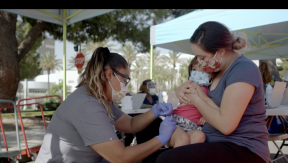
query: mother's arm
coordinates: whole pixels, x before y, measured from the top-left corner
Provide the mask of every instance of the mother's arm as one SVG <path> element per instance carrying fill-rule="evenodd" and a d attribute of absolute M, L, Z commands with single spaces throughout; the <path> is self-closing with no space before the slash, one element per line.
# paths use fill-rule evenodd
<path fill-rule="evenodd" d="M 219 110 L 209 104 L 198 95 L 198 91 L 196 92 L 194 88 L 194 94 L 189 95 L 192 104 L 197 107 L 200 112 L 209 124 L 218 130 L 225 135 L 229 135 L 235 130 L 239 123 L 255 90 L 255 86 L 251 84 L 244 82 L 238 82 L 230 85 L 225 89 L 221 103 L 221 105 Z M 193 89 L 190 91 L 193 92 Z"/>

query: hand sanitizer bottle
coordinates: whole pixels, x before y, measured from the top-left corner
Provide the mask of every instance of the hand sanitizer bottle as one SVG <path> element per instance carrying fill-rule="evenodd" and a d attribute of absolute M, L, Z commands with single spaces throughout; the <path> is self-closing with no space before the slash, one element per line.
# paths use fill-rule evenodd
<path fill-rule="evenodd" d="M 159 103 L 163 103 L 163 93 L 160 91 L 158 95 L 158 101 Z"/>
<path fill-rule="evenodd" d="M 269 105 L 272 94 L 273 90 L 273 89 L 271 85 L 269 84 L 271 83 L 268 83 L 266 89 L 266 101 Z"/>

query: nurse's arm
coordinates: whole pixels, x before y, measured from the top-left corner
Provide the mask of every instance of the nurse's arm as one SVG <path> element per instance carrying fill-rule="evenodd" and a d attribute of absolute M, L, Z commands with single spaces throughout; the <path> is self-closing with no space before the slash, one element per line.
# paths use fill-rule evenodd
<path fill-rule="evenodd" d="M 119 119 L 114 122 L 114 125 L 117 131 L 119 131 L 127 133 L 136 133 L 143 130 L 144 129 L 152 122 L 156 119 L 154 116 L 152 112 L 152 109 L 151 109 L 145 113 L 138 115 L 132 118 L 128 116 L 128 115 L 124 113 Z"/>
<path fill-rule="evenodd" d="M 162 147 L 162 143 L 161 142 L 158 138 L 154 137 L 154 138 L 144 143 L 135 146 L 131 146 L 125 147 L 124 146 L 119 140 L 114 140 L 98 144 L 91 145 L 89 146 L 108 161 L 112 163 L 130 163 L 137 162 L 144 159 L 145 158 Z"/>
<path fill-rule="evenodd" d="M 218 110 L 212 107 L 203 100 L 198 95 L 194 94 L 194 96 L 192 93 L 192 100 L 194 100 L 193 104 L 200 112 L 209 124 L 225 135 L 229 135 L 230 134 L 235 130 L 239 123 L 250 101 L 255 90 L 255 86 L 251 84 L 244 82 L 238 82 L 230 85 L 225 89 L 221 103 L 220 109 Z"/>

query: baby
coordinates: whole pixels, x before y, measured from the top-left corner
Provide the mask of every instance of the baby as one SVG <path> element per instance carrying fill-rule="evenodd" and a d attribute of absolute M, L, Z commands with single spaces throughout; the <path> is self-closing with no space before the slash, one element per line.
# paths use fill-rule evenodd
<path fill-rule="evenodd" d="M 166 145 L 166 147 L 177 147 L 190 144 L 201 143 L 205 142 L 206 138 L 204 132 L 203 134 L 201 125 L 204 125 L 206 122 L 204 118 L 199 111 L 194 105 L 189 105 L 181 104 L 175 109 L 174 109 L 172 113 L 172 117 L 174 117 L 176 124 L 177 127 L 172 136 L 170 140 Z M 209 83 L 210 79 L 209 77 L 210 75 L 204 72 L 203 71 L 203 70 L 198 67 L 197 63 L 197 57 L 195 56 L 192 60 L 188 68 L 189 74 L 189 80 L 191 80 L 194 82 L 199 84 L 203 89 L 207 96 L 209 91 L 207 87 L 212 83 Z M 190 131 L 195 130 L 192 132 Z"/>

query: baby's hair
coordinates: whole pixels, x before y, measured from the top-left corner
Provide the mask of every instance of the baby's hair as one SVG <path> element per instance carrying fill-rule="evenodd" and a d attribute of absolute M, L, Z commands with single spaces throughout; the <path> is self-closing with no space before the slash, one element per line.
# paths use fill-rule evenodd
<path fill-rule="evenodd" d="M 193 65 L 197 64 L 197 56 L 195 56 L 191 61 L 188 67 L 188 75 L 189 73 L 188 79 L 189 77 L 191 74 L 190 74 L 192 70 L 193 66 Z"/>

